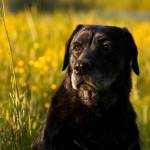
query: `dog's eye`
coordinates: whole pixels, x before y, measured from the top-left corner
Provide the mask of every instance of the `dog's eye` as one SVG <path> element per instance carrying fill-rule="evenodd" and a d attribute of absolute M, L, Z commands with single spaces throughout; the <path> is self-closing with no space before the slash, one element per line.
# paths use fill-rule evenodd
<path fill-rule="evenodd" d="M 79 45 L 74 45 L 73 48 L 75 51 L 80 51 L 80 49 L 81 49 Z"/>
<path fill-rule="evenodd" d="M 107 50 L 111 50 L 112 48 L 110 44 L 104 44 L 104 49 Z"/>

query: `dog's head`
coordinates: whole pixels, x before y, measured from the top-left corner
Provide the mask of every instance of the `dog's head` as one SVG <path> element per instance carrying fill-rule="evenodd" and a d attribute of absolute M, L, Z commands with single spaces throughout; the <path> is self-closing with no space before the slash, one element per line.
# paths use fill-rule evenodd
<path fill-rule="evenodd" d="M 137 48 L 134 41 L 132 36 L 129 31 L 125 28 L 121 28 L 112 26 L 86 25 L 78 25 L 74 31 L 66 44 L 66 51 L 64 59 L 63 70 L 67 68 L 70 70 L 71 76 L 72 87 L 77 90 L 80 89 L 90 91 L 99 91 L 107 89 L 112 84 L 119 78 L 125 74 L 130 74 L 130 68 L 132 68 L 135 74 L 139 75 L 139 69 L 137 59 Z"/>

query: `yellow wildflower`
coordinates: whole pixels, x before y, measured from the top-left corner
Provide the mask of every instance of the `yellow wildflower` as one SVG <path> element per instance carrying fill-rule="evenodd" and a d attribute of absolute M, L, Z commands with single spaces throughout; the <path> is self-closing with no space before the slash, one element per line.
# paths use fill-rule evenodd
<path fill-rule="evenodd" d="M 46 61 L 46 57 L 42 56 L 40 57 L 39 58 L 40 63 L 41 62 L 45 62 Z"/>
<path fill-rule="evenodd" d="M 24 73 L 24 68 L 20 67 L 22 68 L 19 68 L 18 72 L 21 74 Z"/>
<path fill-rule="evenodd" d="M 43 68 L 44 71 L 48 71 L 49 68 L 46 64 Z"/>
<path fill-rule="evenodd" d="M 58 87 L 57 86 L 54 82 L 52 85 L 51 83 L 51 89 L 54 90 Z"/>
<path fill-rule="evenodd" d="M 23 60 L 19 60 L 18 62 L 18 66 L 24 66 L 24 61 Z"/>
<path fill-rule="evenodd" d="M 33 45 L 34 50 L 35 49 L 38 49 L 39 47 L 39 43 L 35 42 Z"/>
<path fill-rule="evenodd" d="M 22 82 L 21 85 L 22 87 L 26 87 L 27 86 L 26 82 Z"/>
<path fill-rule="evenodd" d="M 37 68 L 41 68 L 42 66 L 42 65 L 39 61 L 35 61 L 34 63 L 34 67 Z"/>
<path fill-rule="evenodd" d="M 38 87 L 34 85 L 31 87 L 32 92 L 33 91 L 37 91 L 38 89 Z"/>
<path fill-rule="evenodd" d="M 49 108 L 50 104 L 48 102 L 44 104 L 45 109 L 46 108 Z"/>

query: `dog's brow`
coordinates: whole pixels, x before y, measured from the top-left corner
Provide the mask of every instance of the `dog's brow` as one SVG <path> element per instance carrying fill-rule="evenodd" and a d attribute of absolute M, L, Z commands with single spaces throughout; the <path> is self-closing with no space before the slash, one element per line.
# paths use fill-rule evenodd
<path fill-rule="evenodd" d="M 107 40 L 109 40 L 108 36 L 101 34 L 100 35 L 96 35 L 95 38 L 96 39 L 100 41 Z"/>
<path fill-rule="evenodd" d="M 75 42 L 83 43 L 87 43 L 88 39 L 89 39 L 90 33 L 88 32 L 84 32 L 80 35 L 79 35 L 75 38 Z"/>

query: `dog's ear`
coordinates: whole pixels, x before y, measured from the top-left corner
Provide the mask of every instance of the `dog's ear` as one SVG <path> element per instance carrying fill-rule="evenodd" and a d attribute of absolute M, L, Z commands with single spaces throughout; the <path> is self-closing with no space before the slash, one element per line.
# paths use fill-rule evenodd
<path fill-rule="evenodd" d="M 69 63 L 69 51 L 71 42 L 75 34 L 80 30 L 82 30 L 80 29 L 84 26 L 82 25 L 78 25 L 74 31 L 72 33 L 70 37 L 66 43 L 65 48 L 65 54 L 63 64 L 62 71 L 64 71 L 67 67 Z"/>
<path fill-rule="evenodd" d="M 137 56 L 138 58 L 138 53 L 136 45 L 133 38 L 131 34 L 128 30 L 127 28 L 123 28 L 124 33 L 127 45 L 129 55 L 129 59 L 131 64 L 131 67 L 136 75 L 139 75 L 139 70 L 138 60 Z"/>

